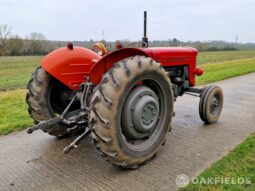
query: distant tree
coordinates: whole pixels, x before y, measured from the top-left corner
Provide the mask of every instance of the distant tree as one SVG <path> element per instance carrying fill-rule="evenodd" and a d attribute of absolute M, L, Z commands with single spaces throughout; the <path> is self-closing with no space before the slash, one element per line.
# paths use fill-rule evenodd
<path fill-rule="evenodd" d="M 32 32 L 30 35 L 30 40 L 38 41 L 42 41 L 47 39 L 46 38 L 44 34 L 35 32 Z"/>
<path fill-rule="evenodd" d="M 198 51 L 206 51 L 208 49 L 208 45 L 205 43 L 198 42 L 193 46 L 196 46 L 194 47 L 198 49 Z"/>
<path fill-rule="evenodd" d="M 0 25 L 0 55 L 5 55 L 6 47 L 6 43 L 8 38 L 11 34 L 11 28 L 6 25 Z"/>
<path fill-rule="evenodd" d="M 6 54 L 12 56 L 21 55 L 23 47 L 24 44 L 22 39 L 19 36 L 15 35 L 17 36 L 10 37 L 6 42 Z"/>
<path fill-rule="evenodd" d="M 221 50 L 217 47 L 213 46 L 214 47 L 210 47 L 205 51 L 219 51 Z"/>
<path fill-rule="evenodd" d="M 179 44 L 179 40 L 176 38 L 175 37 L 172 41 L 173 46 L 178 46 Z"/>
<path fill-rule="evenodd" d="M 43 54 L 48 51 L 46 49 L 47 44 L 46 37 L 41 33 L 33 32 L 33 34 L 32 32 L 28 38 L 29 40 L 30 41 L 28 50 L 28 54 L 38 55 Z"/>
<path fill-rule="evenodd" d="M 105 44 L 103 45 L 107 46 L 107 41 L 105 40 L 101 40 L 98 42 Z"/>
<path fill-rule="evenodd" d="M 226 46 L 225 48 L 224 46 L 222 50 L 225 51 L 238 51 L 238 48 L 229 46 Z"/>
<path fill-rule="evenodd" d="M 176 38 L 172 38 L 174 39 L 169 39 L 166 41 L 157 41 L 156 44 L 162 46 L 179 46 L 181 43 L 181 41 Z"/>
<path fill-rule="evenodd" d="M 122 40 L 123 46 L 125 47 L 132 43 L 131 40 L 126 38 L 127 39 Z"/>

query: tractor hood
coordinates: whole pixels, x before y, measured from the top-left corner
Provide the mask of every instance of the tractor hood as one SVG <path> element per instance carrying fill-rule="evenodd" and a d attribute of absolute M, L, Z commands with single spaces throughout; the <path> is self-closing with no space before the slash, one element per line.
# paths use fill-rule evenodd
<path fill-rule="evenodd" d="M 142 50 L 154 58 L 167 57 L 190 57 L 197 56 L 198 52 L 195 48 L 187 47 L 155 47 L 149 48 L 147 48 Z"/>

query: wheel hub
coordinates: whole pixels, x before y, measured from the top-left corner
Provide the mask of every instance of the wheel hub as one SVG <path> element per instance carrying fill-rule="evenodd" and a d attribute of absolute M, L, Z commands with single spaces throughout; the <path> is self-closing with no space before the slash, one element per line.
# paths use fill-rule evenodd
<path fill-rule="evenodd" d="M 212 116 L 213 115 L 217 115 L 219 103 L 218 104 L 218 99 L 214 96 L 212 99 L 210 108 Z"/>
<path fill-rule="evenodd" d="M 157 121 L 158 115 L 158 109 L 159 111 L 157 100 L 153 97 L 149 95 L 144 95 L 138 100 L 137 101 L 132 117 L 135 129 L 140 132 L 147 132 L 152 129 L 155 125 Z"/>
<path fill-rule="evenodd" d="M 142 85 L 135 88 L 128 97 L 124 105 L 124 109 L 122 115 L 123 123 L 122 121 L 123 130 L 125 134 L 130 139 L 139 139 L 147 137 L 152 133 L 156 126 L 159 116 L 159 104 L 158 99 L 155 93 L 149 88 L 146 86 Z"/>

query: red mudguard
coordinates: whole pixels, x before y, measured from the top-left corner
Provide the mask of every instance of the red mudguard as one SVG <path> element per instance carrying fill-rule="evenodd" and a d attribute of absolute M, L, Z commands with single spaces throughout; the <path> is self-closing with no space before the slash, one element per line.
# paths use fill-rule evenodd
<path fill-rule="evenodd" d="M 94 85 L 95 84 L 101 83 L 100 82 L 104 73 L 110 69 L 113 65 L 115 63 L 121 60 L 131 56 L 140 55 L 148 57 L 150 56 L 147 53 L 140 49 L 134 48 L 123 48 L 112 52 L 106 55 L 102 58 L 94 65 L 89 74 L 90 79 Z"/>
<path fill-rule="evenodd" d="M 60 81 L 71 89 L 75 90 L 79 87 L 80 83 L 84 81 L 84 77 L 89 75 L 89 73 L 91 69 L 97 61 L 101 59 L 101 56 L 100 56 L 94 52 L 88 49 L 80 47 L 75 47 L 72 49 L 66 48 L 68 47 L 64 47 L 56 50 L 52 52 L 46 56 L 42 59 L 40 65 L 52 76 Z"/>

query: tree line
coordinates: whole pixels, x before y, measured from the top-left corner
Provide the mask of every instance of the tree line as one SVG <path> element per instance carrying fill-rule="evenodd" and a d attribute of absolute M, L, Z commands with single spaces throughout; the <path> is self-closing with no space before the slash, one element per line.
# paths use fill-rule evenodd
<path fill-rule="evenodd" d="M 48 53 L 57 48 L 65 46 L 68 43 L 65 41 L 48 41 L 45 35 L 39 32 L 33 32 L 28 35 L 24 40 L 17 35 L 12 35 L 10 26 L 4 25 L 0 25 L 0 56 L 7 56 L 30 55 L 44 55 Z M 249 43 L 245 44 L 241 44 L 231 43 L 223 41 L 212 41 L 208 42 L 192 41 L 185 42 L 181 41 L 176 38 L 166 40 L 157 40 L 149 41 L 149 47 L 158 47 L 181 46 L 188 46 L 197 48 L 200 51 L 230 51 L 242 49 L 255 49 L 255 44 Z M 96 41 L 92 39 L 88 41 L 74 41 L 75 46 L 80 46 L 88 48 L 91 48 Z M 105 44 L 109 50 L 114 50 L 116 41 L 112 42 L 100 40 Z M 125 40 L 119 41 L 125 46 L 137 46 L 137 43 L 126 39 Z"/>
<path fill-rule="evenodd" d="M 14 35 L 11 33 L 11 29 L 9 26 L 5 25 L 0 25 L 0 56 L 7 56 L 28 55 L 42 55 L 47 53 L 53 49 L 52 45 L 48 42 L 46 38 L 42 33 L 34 32 L 33 32 L 26 37 L 26 39 L 21 39 L 18 35 Z"/>
<path fill-rule="evenodd" d="M 148 44 L 153 47 L 162 46 L 188 46 L 196 48 L 197 50 L 201 52 L 204 51 L 234 51 L 239 50 L 240 46 L 240 44 L 232 43 L 221 41 L 202 42 L 200 41 L 191 41 L 185 42 L 181 41 L 176 38 L 175 38 L 164 41 L 166 40 L 161 41 L 157 40 L 158 41 L 152 41 Z"/>

